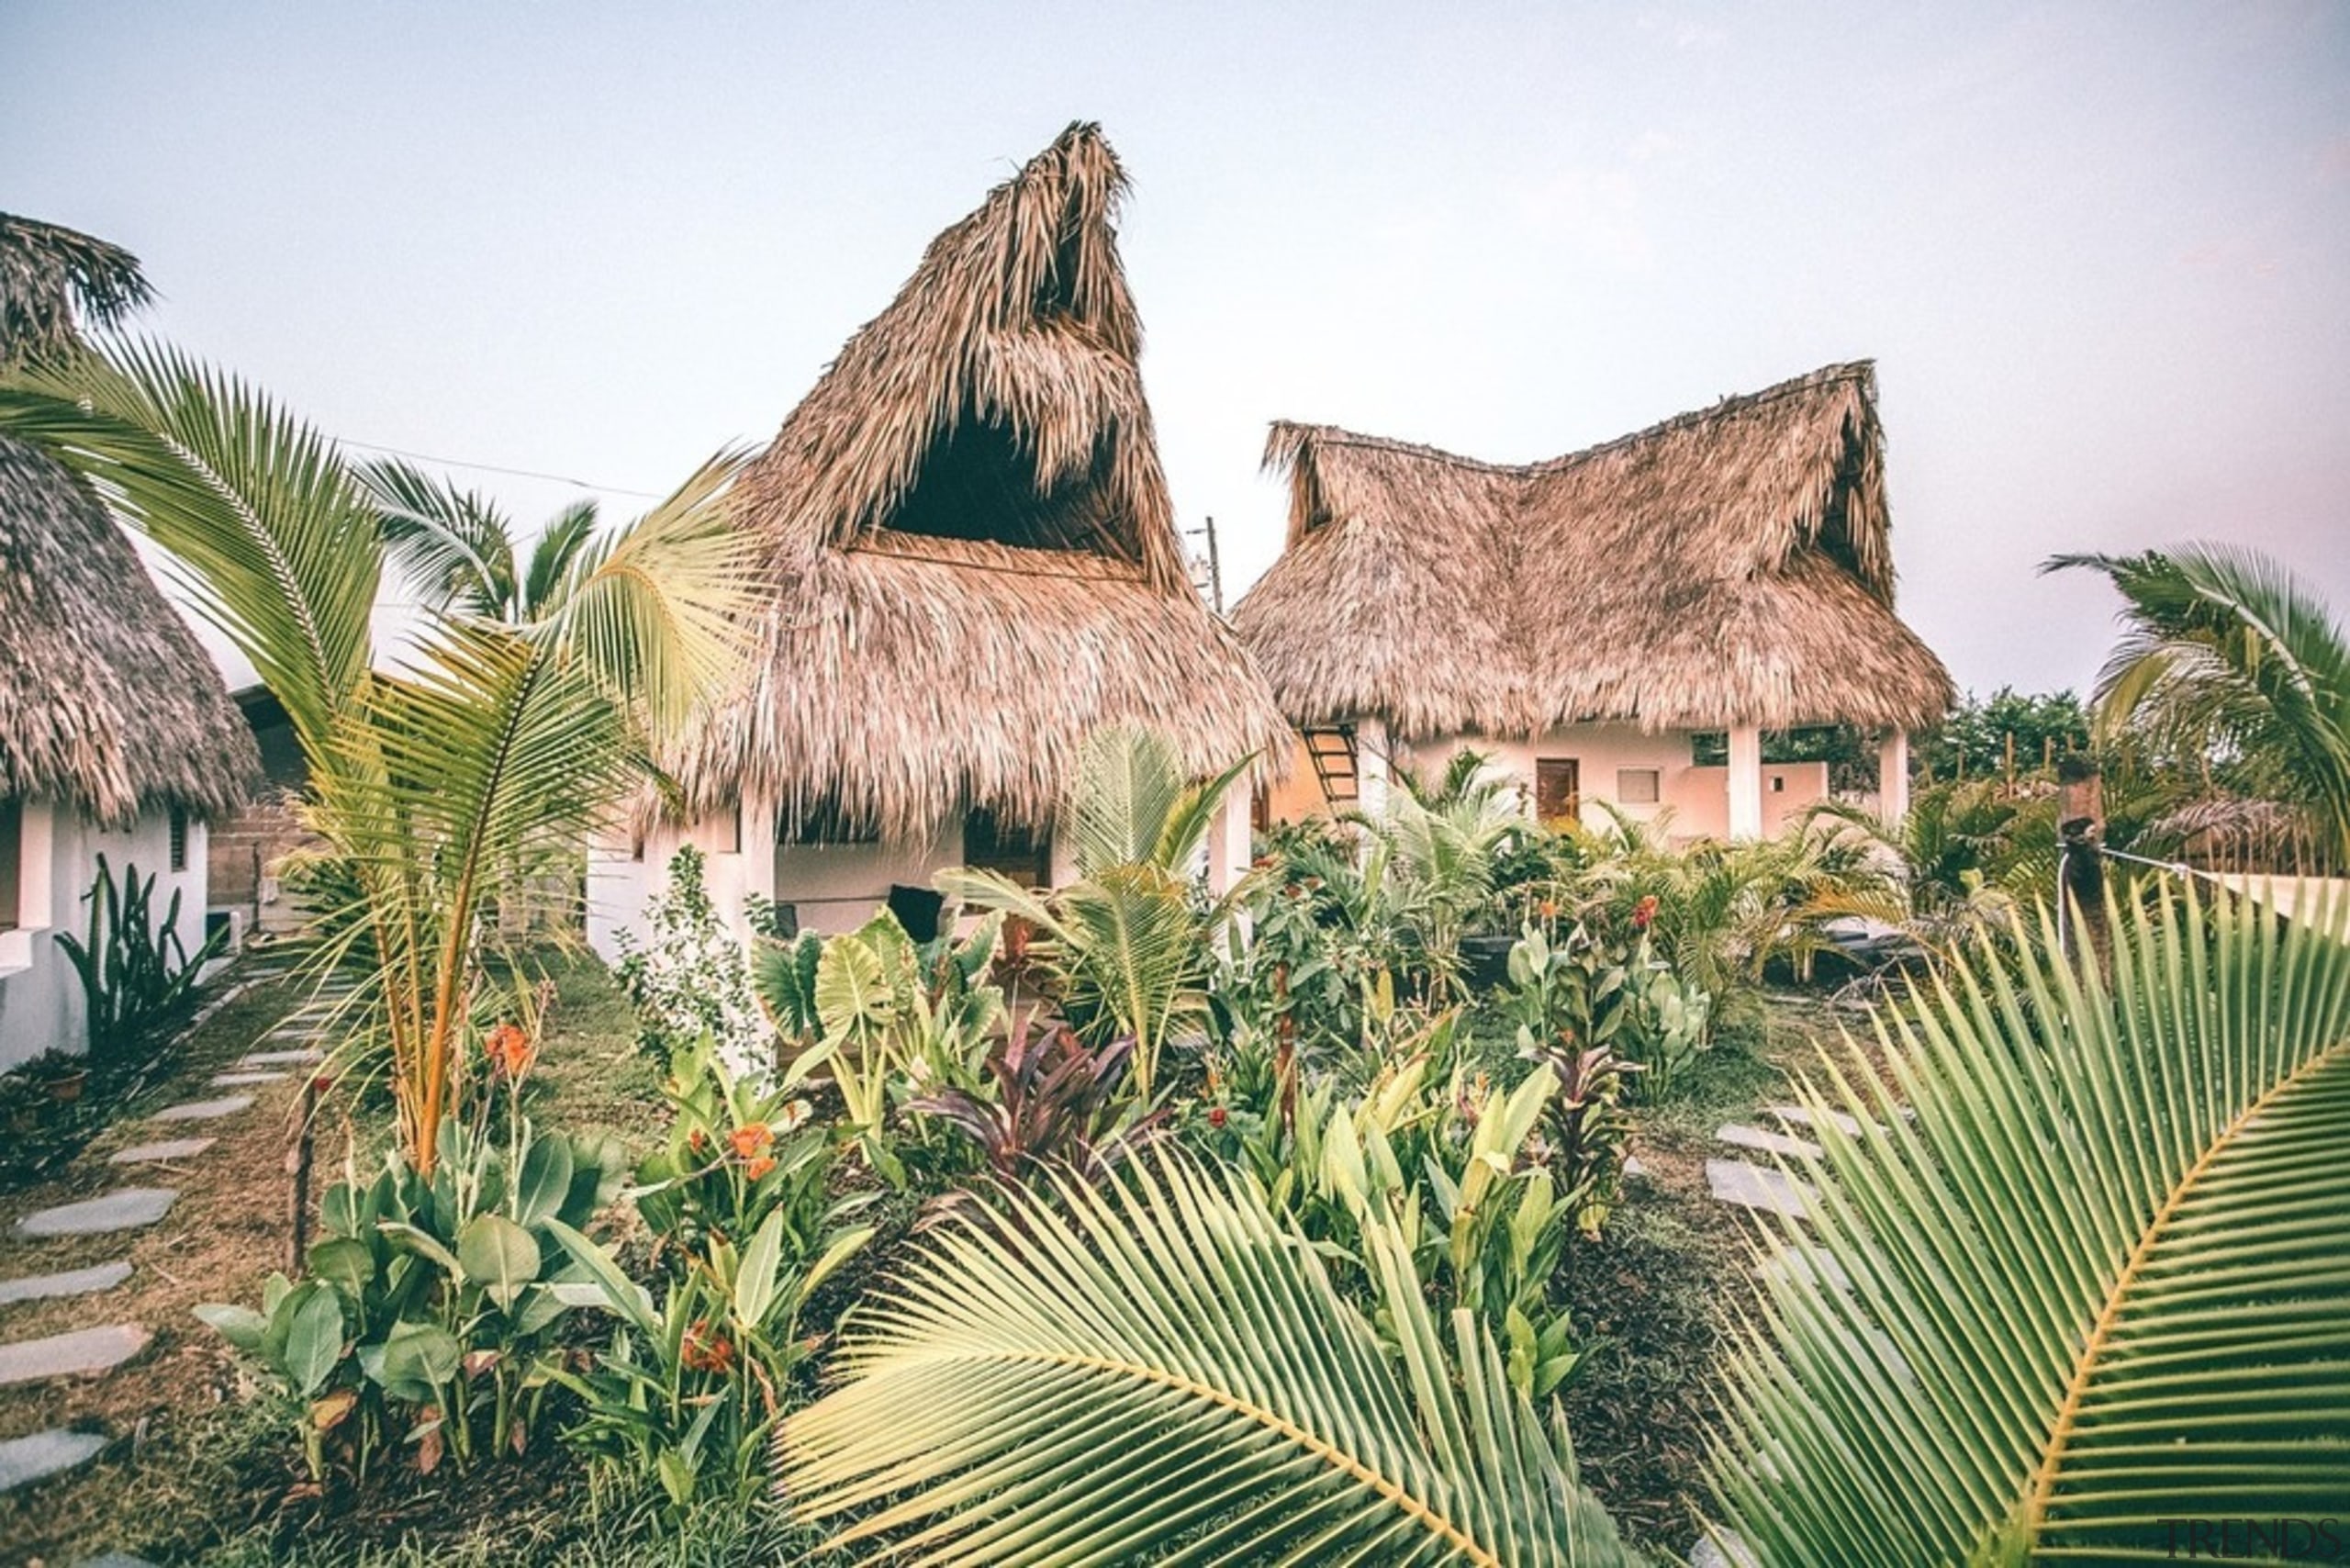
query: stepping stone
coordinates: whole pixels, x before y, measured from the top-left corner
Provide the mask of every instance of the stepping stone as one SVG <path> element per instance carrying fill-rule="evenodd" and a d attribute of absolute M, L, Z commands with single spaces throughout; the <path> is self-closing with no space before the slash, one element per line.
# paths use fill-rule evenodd
<path fill-rule="evenodd" d="M 234 1114 L 250 1108 L 253 1103 L 251 1095 L 236 1095 L 211 1100 L 188 1103 L 170 1107 L 156 1113 L 149 1119 L 157 1122 L 177 1122 L 216 1119 Z"/>
<path fill-rule="evenodd" d="M 239 1059 L 235 1065 L 240 1070 L 258 1070 L 284 1066 L 314 1064 L 323 1060 L 323 1051 L 313 1048 L 249 1053 Z"/>
<path fill-rule="evenodd" d="M 1651 1174 L 1651 1169 L 1636 1156 L 1627 1155 L 1622 1167 L 1622 1174 L 1627 1179 L 1648 1179 Z"/>
<path fill-rule="evenodd" d="M 0 1305 L 86 1294 L 115 1288 L 129 1278 L 134 1269 L 129 1261 L 117 1261 L 73 1271 L 0 1280 Z"/>
<path fill-rule="evenodd" d="M 109 1551 L 100 1556 L 84 1560 L 76 1568 L 158 1568 L 158 1565 L 144 1558 L 118 1551 Z"/>
<path fill-rule="evenodd" d="M 0 1492 L 6 1492 L 76 1468 L 99 1455 L 110 1443 L 103 1435 L 54 1428 L 0 1442 Z"/>
<path fill-rule="evenodd" d="M 183 1160 L 193 1158 L 214 1145 L 218 1140 L 207 1137 L 140 1144 L 118 1151 L 109 1157 L 109 1163 L 118 1165 Z"/>
<path fill-rule="evenodd" d="M 1808 1130 L 1820 1124 L 1807 1108 L 1793 1105 L 1767 1105 L 1761 1108 L 1764 1114 L 1787 1126 Z M 1845 1113 L 1830 1110 L 1824 1113 L 1821 1119 L 1855 1139 L 1862 1137 L 1867 1129 L 1860 1120 Z"/>
<path fill-rule="evenodd" d="M 252 1086 L 284 1081 L 287 1075 L 281 1071 L 259 1070 L 226 1072 L 215 1075 L 207 1081 L 212 1087 L 235 1087 Z"/>
<path fill-rule="evenodd" d="M 1794 1248 L 1782 1248 L 1766 1260 L 1762 1268 L 1763 1275 L 1805 1282 L 1824 1281 L 1837 1290 L 1849 1293 L 1852 1288 L 1851 1277 L 1834 1256 L 1823 1252 L 1810 1258 Z"/>
<path fill-rule="evenodd" d="M 1759 1562 L 1749 1546 L 1736 1533 L 1726 1529 L 1718 1529 L 1720 1544 L 1712 1537 L 1701 1537 L 1691 1549 L 1687 1558 L 1689 1568 L 1757 1568 Z"/>
<path fill-rule="evenodd" d="M 115 1324 L 0 1345 L 0 1386 L 108 1372 L 137 1355 L 153 1338 L 151 1330 L 134 1324 Z"/>
<path fill-rule="evenodd" d="M 1729 1124 L 1718 1128 L 1717 1140 L 1733 1146 L 1777 1155 L 1783 1158 L 1814 1159 L 1820 1158 L 1824 1152 L 1819 1146 L 1807 1140 L 1740 1125 Z"/>
<path fill-rule="evenodd" d="M 1813 1191 L 1807 1184 L 1776 1170 L 1737 1160 L 1707 1159 L 1705 1169 L 1711 1194 L 1718 1201 L 1793 1218 L 1801 1218 L 1804 1213 L 1803 1199 Z"/>
<path fill-rule="evenodd" d="M 176 1190 L 155 1188 L 125 1188 L 88 1200 L 39 1211 L 19 1219 L 15 1228 L 18 1236 L 28 1238 L 95 1235 L 150 1226 L 162 1219 L 177 1197 Z"/>

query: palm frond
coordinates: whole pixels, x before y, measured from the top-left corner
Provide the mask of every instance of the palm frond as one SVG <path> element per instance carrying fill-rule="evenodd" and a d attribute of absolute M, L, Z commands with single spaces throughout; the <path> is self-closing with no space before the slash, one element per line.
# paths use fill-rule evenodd
<path fill-rule="evenodd" d="M 1631 1562 L 1605 1516 L 1578 1486 L 1562 1431 L 1509 1389 L 1496 1348 L 1470 1313 L 1453 1314 L 1449 1346 L 1429 1313 L 1403 1238 L 1373 1225 L 1371 1244 L 1398 1351 L 1392 1360 L 1369 1318 L 1337 1294 L 1311 1247 L 1279 1225 L 1244 1178 L 1217 1181 L 1170 1157 L 1131 1162 L 1116 1191 L 1099 1193 L 1072 1179 L 1047 1194 L 1007 1194 L 1008 1214 L 968 1213 L 932 1238 L 910 1275 L 852 1318 L 837 1361 L 847 1381 L 784 1424 L 779 1439 L 783 1493 L 805 1520 L 854 1519 L 844 1543 L 878 1543 L 876 1562 L 971 1565 L 1055 1562 L 1595 1564 Z"/>
<path fill-rule="evenodd" d="M 1768 1298 L 1737 1355 L 1712 1473 L 1728 1515 L 1764 1562 L 1941 1563 L 2163 1561 L 2169 1522 L 2322 1514 L 2350 1495 L 2350 1272 L 2339 1239 L 2350 1227 L 2350 958 L 2343 904 L 2291 927 L 2247 902 L 2208 907 L 2191 893 L 2110 911 L 2112 986 L 2091 958 L 2071 966 L 2051 957 L 2048 933 L 1953 964 L 1924 994 L 1880 1016 L 1879 1034 L 1909 1118 L 1856 1049 L 1824 1065 L 1804 1097 L 1863 1120 L 1857 1139 L 1823 1122 L 1824 1170 L 1807 1225 L 1789 1223 L 1781 1240 L 1806 1266 L 1771 1271 Z"/>
<path fill-rule="evenodd" d="M 360 465 L 355 474 L 382 511 L 388 557 L 431 609 L 457 610 L 484 619 L 516 619 L 519 609 L 515 552 L 510 523 L 491 500 L 429 476 L 404 460 L 386 459 Z"/>

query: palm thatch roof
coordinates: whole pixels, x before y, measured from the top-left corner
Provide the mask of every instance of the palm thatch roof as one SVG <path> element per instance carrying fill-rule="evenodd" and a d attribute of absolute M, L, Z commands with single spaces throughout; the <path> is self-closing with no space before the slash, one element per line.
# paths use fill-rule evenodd
<path fill-rule="evenodd" d="M 199 816 L 219 816 L 242 802 L 259 774 L 254 741 L 205 650 L 166 600 L 110 516 L 64 469 L 28 445 L 0 436 L 0 794 L 64 801 L 104 823 L 121 825 L 149 808 L 177 805 Z"/>
<path fill-rule="evenodd" d="M 818 813 L 909 833 L 975 806 L 1030 824 L 1047 820 L 1073 773 L 1084 734 L 1107 722 L 1159 729 L 1202 773 L 1280 741 L 1283 722 L 1244 650 L 1190 588 L 1139 375 L 1140 330 L 1113 237 L 1125 175 L 1097 126 L 1077 124 L 935 240 L 890 307 L 856 334 L 739 483 L 739 517 L 760 532 L 772 596 L 749 679 L 671 765 L 688 808 L 707 811 L 746 794 L 778 799 L 792 819 Z"/>
<path fill-rule="evenodd" d="M 1464 734 L 1522 737 L 1578 722 L 1632 721 L 1648 729 L 1826 724 L 1919 727 L 1941 714 L 1953 695 L 1946 670 L 1897 616 L 1873 364 L 1842 364 L 1559 459 L 1507 467 L 1327 427 L 1275 424 L 1265 460 L 1292 481 L 1285 554 L 1235 610 L 1235 622 L 1290 718 L 1301 725 L 1375 716 L 1405 739 Z"/>

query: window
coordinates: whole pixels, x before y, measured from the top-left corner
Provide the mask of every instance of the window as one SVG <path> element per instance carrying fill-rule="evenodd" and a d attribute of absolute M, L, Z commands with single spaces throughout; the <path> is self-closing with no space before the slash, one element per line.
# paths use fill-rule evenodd
<path fill-rule="evenodd" d="M 185 808 L 174 804 L 170 810 L 168 823 L 168 868 L 174 873 L 187 869 L 189 821 Z"/>
<path fill-rule="evenodd" d="M 1037 887 L 1047 885 L 1050 879 L 1050 832 L 1009 823 L 990 812 L 975 808 L 965 817 L 963 861 L 967 867 L 995 870 L 1024 885 Z"/>
<path fill-rule="evenodd" d="M 1619 803 L 1639 805 L 1656 804 L 1661 801 L 1661 769 L 1650 767 L 1618 768 L 1617 775 L 1617 797 Z"/>
<path fill-rule="evenodd" d="M 23 829 L 23 807 L 20 799 L 0 799 L 0 931 L 14 930 L 19 925 L 22 888 Z"/>
<path fill-rule="evenodd" d="M 1539 758 L 1536 764 L 1536 806 L 1538 819 L 1545 823 L 1572 823 L 1580 819 L 1580 770 L 1579 758 Z"/>

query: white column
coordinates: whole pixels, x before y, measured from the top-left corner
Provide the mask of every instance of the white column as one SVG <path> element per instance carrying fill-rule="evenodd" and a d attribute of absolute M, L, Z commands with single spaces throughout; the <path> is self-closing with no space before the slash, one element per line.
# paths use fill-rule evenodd
<path fill-rule="evenodd" d="M 1247 875 L 1252 859 L 1251 782 L 1245 775 L 1234 782 L 1226 791 L 1208 831 L 1206 876 L 1211 893 L 1222 895 Z"/>
<path fill-rule="evenodd" d="M 1909 803 L 1909 774 L 1908 734 L 1905 730 L 1896 729 L 1887 732 L 1881 741 L 1879 754 L 1878 800 L 1880 819 L 1889 827 L 1897 827 L 1906 816 Z"/>
<path fill-rule="evenodd" d="M 1762 836 L 1762 752 L 1760 728 L 1751 724 L 1729 728 L 1728 746 L 1728 833 L 1733 840 L 1751 840 Z"/>
<path fill-rule="evenodd" d="M 1356 722 L 1356 732 L 1359 807 L 1365 815 L 1376 818 L 1383 813 L 1388 802 L 1392 782 L 1389 756 L 1390 741 L 1382 721 L 1366 717 Z"/>

